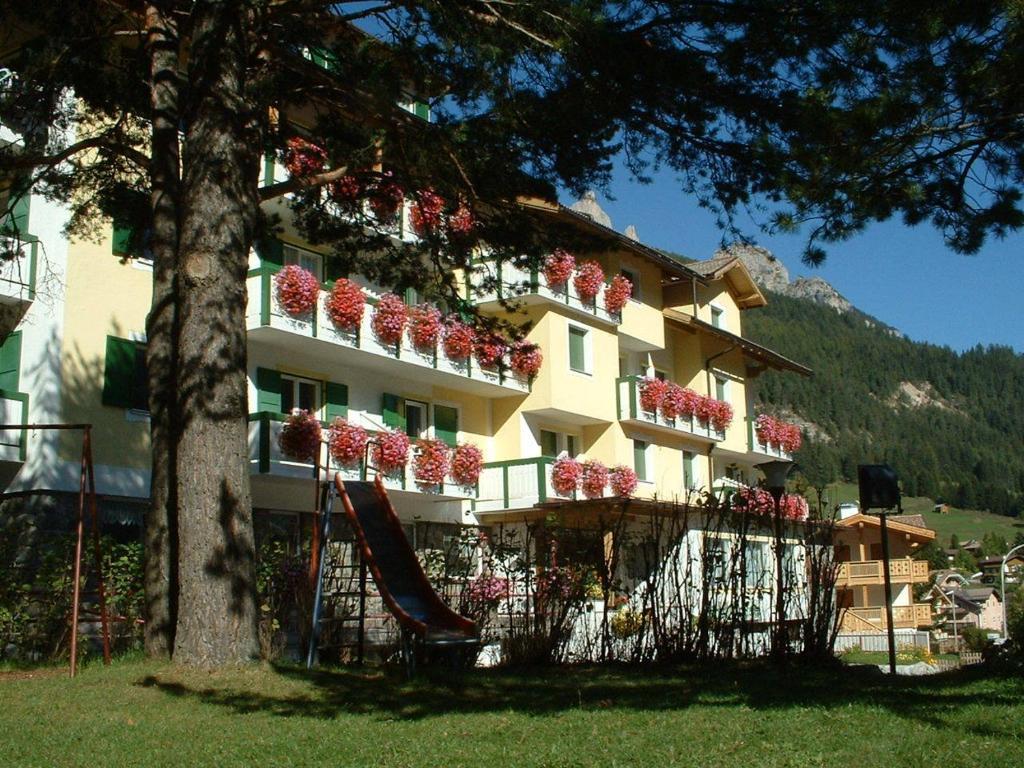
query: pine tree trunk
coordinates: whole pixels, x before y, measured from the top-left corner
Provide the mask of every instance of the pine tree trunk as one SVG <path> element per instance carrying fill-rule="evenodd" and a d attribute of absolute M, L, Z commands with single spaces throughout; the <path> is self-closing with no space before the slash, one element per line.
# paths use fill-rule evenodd
<path fill-rule="evenodd" d="M 178 146 L 178 47 L 177 30 L 172 17 L 164 14 L 158 6 L 151 4 L 145 9 L 151 70 L 152 144 L 150 173 L 152 218 L 153 290 L 151 309 L 147 321 L 147 357 L 152 447 L 151 508 L 145 519 L 145 649 L 149 656 L 168 657 L 173 649 L 177 598 L 177 539 L 176 438 L 177 384 L 176 361 L 177 319 L 175 290 L 178 240 L 179 151 Z"/>
<path fill-rule="evenodd" d="M 207 667 L 247 662 L 258 654 L 253 531 L 248 467 L 245 305 L 248 258 L 258 214 L 259 123 L 245 96 L 247 13 L 243 3 L 197 2 L 193 7 L 193 26 L 188 79 L 193 90 L 183 160 L 183 211 L 179 257 L 180 339 L 178 347 L 180 415 L 178 453 L 179 552 L 179 596 L 174 658 L 181 663 Z"/>

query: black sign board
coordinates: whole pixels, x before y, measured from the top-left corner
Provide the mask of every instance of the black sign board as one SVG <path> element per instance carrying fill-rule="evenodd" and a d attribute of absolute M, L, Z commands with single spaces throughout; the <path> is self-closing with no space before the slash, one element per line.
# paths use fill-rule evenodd
<path fill-rule="evenodd" d="M 900 506 L 900 493 L 897 474 L 889 465 L 858 465 L 858 477 L 861 512 L 866 512 L 870 509 L 885 510 L 896 508 Z"/>

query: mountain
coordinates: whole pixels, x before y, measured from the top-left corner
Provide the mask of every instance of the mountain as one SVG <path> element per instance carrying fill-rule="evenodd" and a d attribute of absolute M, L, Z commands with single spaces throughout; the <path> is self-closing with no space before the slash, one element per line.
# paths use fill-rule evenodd
<path fill-rule="evenodd" d="M 745 246 L 729 250 L 741 257 L 767 295 L 769 306 L 744 313 L 744 335 L 814 369 L 811 379 L 768 372 L 759 381 L 761 408 L 802 424 L 806 440 L 796 459 L 811 481 L 855 480 L 857 464 L 888 462 L 899 472 L 906 494 L 945 500 L 959 507 L 985 509 L 1004 515 L 1020 515 L 1024 506 L 1024 357 L 1005 347 L 988 346 L 957 353 L 946 347 L 911 341 L 890 326 L 860 311 L 821 278 L 790 280 L 786 267 L 763 248 Z"/>

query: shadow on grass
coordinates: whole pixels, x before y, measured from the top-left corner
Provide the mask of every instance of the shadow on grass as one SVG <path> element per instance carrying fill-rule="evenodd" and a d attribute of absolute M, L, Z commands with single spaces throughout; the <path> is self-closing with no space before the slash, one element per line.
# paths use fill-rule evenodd
<path fill-rule="evenodd" d="M 243 690 L 230 687 L 191 687 L 166 675 L 149 676 L 136 683 L 173 696 L 232 709 L 239 713 L 268 712 L 279 716 L 330 719 L 343 714 L 364 714 L 392 720 L 414 720 L 441 715 L 510 712 L 543 717 L 575 710 L 671 711 L 694 707 L 770 709 L 844 707 L 849 705 L 880 708 L 894 715 L 941 727 L 957 722 L 960 729 L 981 736 L 1015 736 L 1019 725 L 1024 698 L 1024 680 L 992 677 L 982 670 L 967 670 L 924 677 L 888 679 L 871 668 L 844 667 L 779 669 L 765 665 L 722 665 L 686 668 L 554 668 L 525 671 L 475 670 L 456 676 L 431 675 L 410 682 L 386 672 L 345 669 L 310 670 L 281 665 L 271 673 L 301 684 L 283 692 Z M 962 722 L 960 711 L 966 705 L 1005 708 L 1002 716 L 977 725 Z"/>

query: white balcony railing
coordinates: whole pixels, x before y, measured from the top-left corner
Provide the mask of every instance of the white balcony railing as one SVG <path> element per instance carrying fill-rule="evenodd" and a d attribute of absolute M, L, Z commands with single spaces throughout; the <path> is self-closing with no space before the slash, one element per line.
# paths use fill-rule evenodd
<path fill-rule="evenodd" d="M 640 382 L 643 377 L 637 376 L 626 376 L 616 380 L 619 420 L 630 421 L 648 426 L 656 427 L 664 431 L 689 435 L 717 442 L 725 439 L 725 431 L 715 430 L 711 424 L 703 424 L 694 416 L 669 419 L 659 412 L 645 411 L 640 404 Z"/>
<path fill-rule="evenodd" d="M 376 303 L 376 297 L 368 293 L 368 303 L 359 328 L 354 330 L 339 329 L 332 322 L 325 309 L 328 289 L 321 290 L 316 310 L 307 316 L 295 317 L 284 311 L 279 305 L 274 284 L 276 268 L 265 266 L 251 271 L 247 279 L 248 302 L 247 309 L 247 325 L 251 340 L 259 340 L 261 332 L 286 333 L 294 337 L 294 343 L 299 344 L 311 340 L 317 354 L 347 350 L 363 358 L 363 362 L 393 370 L 396 375 L 432 379 L 439 385 L 468 390 L 480 395 L 503 396 L 528 393 L 531 386 L 526 378 L 507 369 L 483 369 L 472 357 L 459 361 L 449 359 L 441 350 L 417 350 L 406 332 L 400 345 L 385 345 L 377 338 L 371 327 L 372 309 L 369 303 Z"/>
<path fill-rule="evenodd" d="M 546 501 L 569 498 L 561 496 L 555 492 L 551 484 L 551 467 L 556 459 L 549 457 L 531 458 L 489 463 L 485 465 L 478 484 L 478 494 L 475 506 L 476 512 L 492 512 L 513 509 L 524 509 Z"/>

